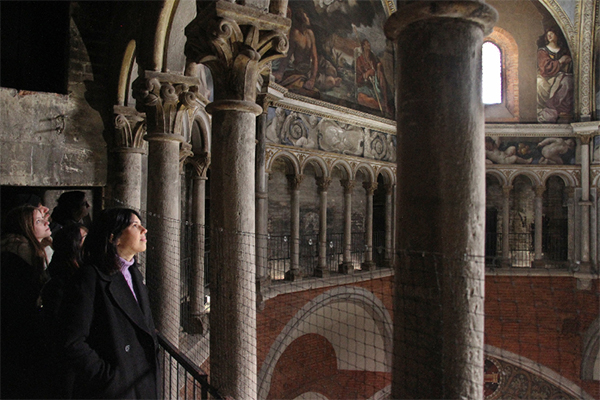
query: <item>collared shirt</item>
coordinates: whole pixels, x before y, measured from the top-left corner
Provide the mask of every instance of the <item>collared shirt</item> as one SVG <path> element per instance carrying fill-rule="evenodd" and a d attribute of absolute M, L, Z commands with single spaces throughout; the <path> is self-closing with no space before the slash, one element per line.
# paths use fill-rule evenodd
<path fill-rule="evenodd" d="M 119 258 L 120 266 L 120 270 L 124 277 L 133 295 L 137 302 L 137 297 L 134 290 L 133 285 L 132 278 L 131 274 L 129 270 L 129 267 L 134 264 L 135 260 L 133 257 L 130 262 L 120 257 Z"/>

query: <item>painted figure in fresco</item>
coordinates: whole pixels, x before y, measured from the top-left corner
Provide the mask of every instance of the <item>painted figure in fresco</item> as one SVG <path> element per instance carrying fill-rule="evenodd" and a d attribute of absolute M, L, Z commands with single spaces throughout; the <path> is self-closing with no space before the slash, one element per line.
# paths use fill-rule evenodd
<path fill-rule="evenodd" d="M 383 65 L 377 57 L 371 50 L 371 45 L 368 39 L 364 39 L 361 43 L 361 52 L 356 61 L 356 73 L 357 99 L 360 104 L 374 109 L 378 109 L 387 114 L 390 112 L 388 104 L 387 87 L 383 69 Z"/>
<path fill-rule="evenodd" d="M 296 92 L 311 97 L 319 97 L 319 90 L 327 90 L 341 84 L 341 78 L 337 76 L 337 71 L 330 62 L 319 58 L 317 51 L 317 46 L 314 33 L 310 26 L 310 20 L 306 12 L 302 8 L 296 9 L 293 13 L 289 7 L 287 13 L 291 13 L 292 25 L 289 35 L 289 49 L 286 57 L 282 59 L 277 69 L 273 74 L 277 82 L 283 86 Z"/>
<path fill-rule="evenodd" d="M 276 108 L 274 118 L 270 120 L 266 128 L 265 136 L 267 141 L 272 143 L 281 144 L 281 133 L 283 124 L 285 120 L 286 116 L 285 110 L 282 108 Z"/>
<path fill-rule="evenodd" d="M 550 138 L 546 138 L 537 145 L 541 148 L 542 159 L 541 157 L 539 164 L 553 164 L 560 165 L 564 164 L 563 156 L 575 149 L 576 144 L 574 139 Z"/>
<path fill-rule="evenodd" d="M 486 163 L 491 164 L 529 164 L 533 161 L 530 159 L 526 159 L 522 158 L 517 155 L 517 150 L 515 146 L 509 146 L 504 150 L 500 150 L 498 145 L 495 140 L 490 137 L 485 137 L 486 157 Z"/>
<path fill-rule="evenodd" d="M 574 84 L 572 70 L 572 59 L 569 51 L 566 45 L 562 39 L 562 35 L 557 27 L 552 27 L 547 29 L 543 36 L 538 40 L 538 50 L 537 54 L 538 66 L 537 91 L 538 101 L 537 100 L 538 122 L 556 122 L 561 118 L 566 118 L 570 119 L 572 113 L 573 103 L 573 90 Z"/>

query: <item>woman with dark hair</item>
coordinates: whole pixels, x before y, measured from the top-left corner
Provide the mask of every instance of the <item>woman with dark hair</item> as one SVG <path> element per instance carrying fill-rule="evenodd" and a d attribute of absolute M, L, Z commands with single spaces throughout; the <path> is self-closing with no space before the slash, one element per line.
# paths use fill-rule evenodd
<path fill-rule="evenodd" d="M 136 264 L 136 254 L 146 250 L 146 229 L 142 226 L 139 214 L 133 210 L 120 208 L 103 210 L 90 230 L 83 246 L 83 264 L 73 277 L 72 285 L 66 293 L 61 310 L 61 344 L 67 363 L 71 368 L 68 375 L 69 389 L 73 398 L 132 399 L 158 399 L 159 373 L 158 346 L 149 304 L 148 293 Z"/>
<path fill-rule="evenodd" d="M 79 223 L 88 226 L 89 211 L 90 205 L 86 198 L 85 192 L 81 191 L 69 191 L 61 194 L 57 201 L 57 205 L 53 210 L 51 215 L 52 223 L 52 230 L 53 234 L 65 226 L 74 223 Z"/>
<path fill-rule="evenodd" d="M 45 359 L 41 313 L 40 291 L 47 279 L 46 271 L 47 258 L 42 241 L 51 235 L 49 224 L 39 208 L 29 205 L 24 205 L 9 211 L 4 222 L 4 233 L 1 240 L 1 313 L 2 317 L 1 332 L 1 366 L 2 398 L 39 398 L 44 397 L 38 373 L 40 369 L 40 362 Z"/>

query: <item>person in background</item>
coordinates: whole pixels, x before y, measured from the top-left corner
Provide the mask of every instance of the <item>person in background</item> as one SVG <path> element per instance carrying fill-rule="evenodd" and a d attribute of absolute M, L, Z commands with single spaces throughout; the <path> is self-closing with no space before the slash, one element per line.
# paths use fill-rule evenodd
<path fill-rule="evenodd" d="M 78 223 L 87 226 L 89 225 L 89 213 L 90 205 L 86 197 L 85 191 L 69 191 L 61 194 L 57 201 L 57 205 L 53 210 L 51 215 L 52 223 L 52 233 L 53 235 L 64 226 L 74 223 Z"/>
<path fill-rule="evenodd" d="M 7 213 L 4 223 L 4 231 L 0 242 L 1 246 L 0 280 L 1 284 L 1 314 L 2 318 L 1 331 L 1 380 L 2 384 L 0 396 L 4 398 L 44 398 L 43 378 L 39 375 L 42 370 L 41 365 L 47 358 L 43 339 L 45 334 L 42 323 L 40 291 L 48 279 L 45 271 L 48 261 L 43 243 L 51 234 L 48 221 L 39 208 L 31 205 L 24 205 L 13 209 Z"/>
<path fill-rule="evenodd" d="M 73 382 L 67 389 L 74 398 L 131 399 L 159 399 L 159 373 L 158 344 L 147 291 L 136 262 L 136 255 L 146 250 L 146 229 L 142 226 L 139 214 L 134 210 L 121 208 L 103 210 L 92 225 L 83 246 L 83 265 L 77 270 L 65 295 L 60 312 L 61 350 L 70 369 L 66 382 Z"/>

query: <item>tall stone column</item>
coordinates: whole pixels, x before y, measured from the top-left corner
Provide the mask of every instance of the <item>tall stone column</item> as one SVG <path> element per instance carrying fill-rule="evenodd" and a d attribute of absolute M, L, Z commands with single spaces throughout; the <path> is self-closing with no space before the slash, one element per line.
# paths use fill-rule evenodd
<path fill-rule="evenodd" d="M 197 16 L 185 29 L 187 38 L 185 54 L 189 61 L 205 64 L 211 71 L 214 83 L 214 102 L 206 107 L 212 115 L 212 159 L 210 183 L 211 199 L 211 281 L 210 344 L 210 362 L 211 382 L 223 395 L 238 399 L 253 399 L 257 397 L 256 286 L 255 226 L 256 210 L 255 159 L 256 119 L 264 110 L 255 103 L 261 73 L 267 74 L 270 61 L 284 55 L 288 48 L 286 34 L 290 26 L 289 19 L 257 9 L 221 0 L 210 2 L 197 2 Z M 255 2 L 246 1 L 247 6 Z"/>
<path fill-rule="evenodd" d="M 299 198 L 300 190 L 300 185 L 303 179 L 303 175 L 298 174 L 296 175 L 289 175 L 287 176 L 290 188 L 291 196 L 291 230 L 290 241 L 291 245 L 290 258 L 290 270 L 285 272 L 285 279 L 291 281 L 299 279 L 302 275 L 299 264 L 300 246 L 300 202 Z"/>
<path fill-rule="evenodd" d="M 352 227 L 351 223 L 352 211 L 352 192 L 356 182 L 355 180 L 341 180 L 341 183 L 344 189 L 344 227 L 343 238 L 344 242 L 343 261 L 338 267 L 338 271 L 343 274 L 350 274 L 354 272 L 354 268 L 351 257 L 352 243 Z"/>
<path fill-rule="evenodd" d="M 395 190 L 395 185 L 389 184 L 384 184 L 385 196 L 385 249 L 384 262 L 386 267 L 393 267 L 393 225 L 394 205 L 392 201 Z"/>
<path fill-rule="evenodd" d="M 194 244 L 192 247 L 191 289 L 190 307 L 192 329 L 194 333 L 202 333 L 204 329 L 204 325 L 205 311 L 204 306 L 205 288 L 205 275 L 204 271 L 205 259 L 205 245 L 206 235 L 205 231 L 206 219 L 205 211 L 206 203 L 206 190 L 207 172 L 210 165 L 210 154 L 206 154 L 188 158 L 187 162 L 193 165 L 195 174 L 193 178 L 192 199 L 192 236 Z"/>
<path fill-rule="evenodd" d="M 396 42 L 398 153 L 398 248 L 401 253 L 395 271 L 393 369 L 391 398 L 448 398 L 483 399 L 484 300 L 485 198 L 484 113 L 481 99 L 481 49 L 484 35 L 490 32 L 497 17 L 495 10 L 480 1 L 400 1 L 397 12 L 390 17 L 385 26 L 386 36 Z"/>
<path fill-rule="evenodd" d="M 332 181 L 332 179 L 328 177 L 317 178 L 318 191 L 319 195 L 319 243 L 318 264 L 315 270 L 315 276 L 320 277 L 324 277 L 329 275 L 329 271 L 327 265 L 327 216 L 328 194 L 328 189 Z"/>
<path fill-rule="evenodd" d="M 503 202 L 502 213 L 503 217 L 502 224 L 502 268 L 511 268 L 510 247 L 510 194 L 514 186 L 507 185 L 502 187 L 503 193 Z"/>
<path fill-rule="evenodd" d="M 131 208 L 140 211 L 141 207 L 142 173 L 142 158 L 147 152 L 147 147 L 144 138 L 146 131 L 145 116 L 132 108 L 123 106 L 114 106 L 115 120 L 115 129 L 114 142 L 111 150 L 115 164 L 115 168 L 110 168 L 114 175 L 111 183 L 108 187 L 109 205 Z"/>
<path fill-rule="evenodd" d="M 361 267 L 362 270 L 369 271 L 374 270 L 376 266 L 373 260 L 373 195 L 378 186 L 377 182 L 363 182 L 363 187 L 365 188 L 367 197 L 365 227 L 365 239 L 366 245 L 365 260 Z"/>
<path fill-rule="evenodd" d="M 256 258 L 257 288 L 259 297 L 263 289 L 269 285 L 268 256 L 268 175 L 266 171 L 266 147 L 265 134 L 267 114 L 263 112 L 257 119 L 257 130 L 256 163 Z"/>
<path fill-rule="evenodd" d="M 190 126 L 195 112 L 200 104 L 194 93 L 198 79 L 150 71 L 146 71 L 143 78 L 139 78 L 134 84 L 134 93 L 138 107 L 143 107 L 146 113 L 148 134 L 145 139 L 149 142 L 148 163 L 148 236 L 146 279 L 149 290 L 153 314 L 157 327 L 165 337 L 177 346 L 179 342 L 180 321 L 180 147 L 183 142 L 183 126 Z"/>
<path fill-rule="evenodd" d="M 534 237 L 534 258 L 533 267 L 541 267 L 545 264 L 542 259 L 543 257 L 542 241 L 543 229 L 543 195 L 546 189 L 544 185 L 540 185 L 535 187 L 534 213 L 534 224 L 535 228 Z"/>
<path fill-rule="evenodd" d="M 590 255 L 591 251 L 590 247 L 591 243 L 590 239 L 591 227 L 591 208 L 593 204 L 590 197 L 590 144 L 593 134 L 598 133 L 598 121 L 589 121 L 591 122 L 572 123 L 574 133 L 577 133 L 581 143 L 581 184 L 582 192 L 579 204 L 581 208 L 581 252 L 580 257 L 581 263 L 580 268 L 580 272 L 587 273 L 591 272 L 591 259 Z"/>

